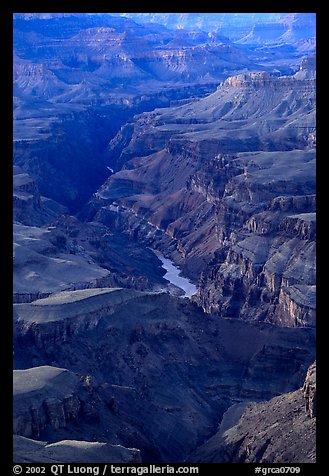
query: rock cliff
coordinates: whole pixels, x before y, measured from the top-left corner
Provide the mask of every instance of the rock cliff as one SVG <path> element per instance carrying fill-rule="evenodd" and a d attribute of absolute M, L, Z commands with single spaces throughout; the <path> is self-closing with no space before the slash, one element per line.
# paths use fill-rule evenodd
<path fill-rule="evenodd" d="M 14 410 L 13 432 L 17 434 L 28 437 L 39 437 L 48 425 L 55 430 L 67 426 L 68 422 L 76 420 L 82 408 L 81 400 L 77 396 L 79 384 L 79 377 L 64 369 L 46 366 L 43 366 L 25 370 L 15 370 L 13 378 Z"/>
<path fill-rule="evenodd" d="M 264 403 L 250 404 L 245 407 L 236 404 L 228 410 L 224 416 L 218 432 L 192 455 L 189 460 L 195 462 L 228 463 L 289 463 L 293 461 L 297 463 L 316 463 L 316 432 L 315 403 L 314 397 L 315 393 L 315 365 L 312 365 L 308 371 L 303 389 L 276 397 Z"/>
<path fill-rule="evenodd" d="M 208 312 L 215 311 L 224 316 L 271 321 L 284 326 L 315 326 L 315 149 L 309 138 L 315 131 L 315 76 L 276 77 L 264 72 L 255 72 L 231 77 L 222 82 L 215 93 L 181 106 L 158 110 L 137 116 L 134 124 L 128 123 L 110 144 L 109 149 L 116 170 L 121 168 L 105 182 L 81 215 L 85 219 L 93 219 L 111 226 L 138 241 L 160 250 L 180 265 L 187 275 L 199 283 L 198 303 Z M 300 68 L 312 71 L 312 61 Z"/>
<path fill-rule="evenodd" d="M 218 81 L 227 77 L 228 71 L 239 72 L 246 66 L 246 55 L 224 38 L 211 39 L 205 32 L 187 32 L 185 37 L 181 32 L 169 30 L 163 27 L 141 26 L 130 20 L 111 15 L 81 15 L 77 14 L 72 21 L 62 23 L 56 18 L 43 19 L 14 17 L 14 129 L 15 133 L 14 150 L 14 160 L 16 165 L 22 166 L 25 172 L 36 176 L 41 193 L 68 207 L 71 212 L 77 212 L 109 174 L 104 153 L 106 146 L 124 123 L 135 114 L 163 106 L 169 106 L 174 101 L 202 95 L 213 91 Z M 248 65 L 258 68 L 251 56 L 247 60 Z M 63 33 L 58 37 L 59 28 Z"/>
<path fill-rule="evenodd" d="M 37 180 L 23 171 L 20 167 L 14 166 L 13 170 L 14 174 L 13 183 L 13 209 L 14 221 L 27 225 L 41 226 L 59 217 L 60 215 L 68 213 L 67 208 L 51 199 L 41 195 L 37 184 Z"/>
<path fill-rule="evenodd" d="M 140 451 L 125 448 L 119 445 L 112 445 L 104 443 L 70 440 L 60 441 L 50 444 L 32 439 L 51 433 L 55 433 L 72 425 L 83 425 L 83 422 L 94 422 L 102 417 L 95 407 L 95 396 L 88 378 L 83 379 L 68 370 L 47 366 L 42 366 L 24 370 L 15 370 L 13 378 L 14 412 L 13 430 L 14 434 L 14 453 L 13 458 L 16 463 L 31 462 L 84 462 L 95 463 L 112 461 L 113 462 L 140 462 Z"/>

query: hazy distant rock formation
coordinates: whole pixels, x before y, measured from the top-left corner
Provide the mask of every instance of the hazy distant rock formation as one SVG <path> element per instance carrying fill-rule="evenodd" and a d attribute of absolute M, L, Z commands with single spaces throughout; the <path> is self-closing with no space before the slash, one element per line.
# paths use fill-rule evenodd
<path fill-rule="evenodd" d="M 261 13 L 236 14 L 218 13 L 148 13 L 124 13 L 120 14 L 139 22 L 144 23 L 152 22 L 162 24 L 169 28 L 186 29 L 197 27 L 211 34 L 215 32 L 226 36 L 231 40 L 235 41 L 240 44 L 249 44 L 264 48 L 264 45 L 289 45 L 296 48 L 300 47 L 300 43 L 312 41 L 314 47 L 315 39 L 315 27 L 316 15 L 311 13 L 284 14 L 276 13 L 269 14 Z"/>
<path fill-rule="evenodd" d="M 170 105 L 171 101 L 203 95 L 213 90 L 218 82 L 232 72 L 244 70 L 247 63 L 257 69 L 257 64 L 226 39 L 221 37 L 210 39 L 206 32 L 198 31 L 185 33 L 169 30 L 162 26 L 142 26 L 129 19 L 111 15 L 95 15 L 77 14 L 63 21 L 57 15 L 43 18 L 14 15 L 14 161 L 27 173 L 35 175 L 41 192 L 76 212 L 109 174 L 103 152 L 108 142 L 125 122 L 135 114 L 158 107 Z"/>
<path fill-rule="evenodd" d="M 220 33 L 203 31 L 198 28 L 201 24 L 197 23 L 193 30 L 176 29 L 171 30 L 159 24 L 141 25 L 127 18 L 108 14 L 100 15 L 77 14 L 64 17 L 53 14 L 46 16 L 15 14 L 14 21 L 14 153 L 15 164 L 22 166 L 25 172 L 36 176 L 41 193 L 61 203 L 76 212 L 108 175 L 104 153 L 106 145 L 125 122 L 135 114 L 158 107 L 169 106 L 172 101 L 201 96 L 214 90 L 217 84 L 225 78 L 249 70 L 292 73 L 306 52 L 311 53 L 315 51 L 314 39 L 315 27 L 312 15 L 305 19 L 302 13 L 284 21 L 277 17 L 271 26 L 280 25 L 285 33 L 280 41 L 286 41 L 286 48 L 273 47 L 269 55 L 264 50 L 264 42 L 262 38 L 260 52 L 234 43 Z M 307 46 L 305 38 L 293 38 L 296 30 L 304 33 L 313 43 Z M 223 24 L 223 16 L 220 26 L 232 25 L 232 17 Z M 189 28 L 189 14 L 183 14 Z M 211 23 L 211 19 L 202 14 L 202 18 Z M 269 31 L 265 22 L 262 32 Z M 134 14 L 137 20 L 145 14 Z M 234 19 L 234 26 L 239 23 L 239 17 Z M 176 23 L 175 16 L 169 16 Z M 195 22 L 195 14 L 190 18 Z M 304 28 L 296 28 L 301 23 Z"/>

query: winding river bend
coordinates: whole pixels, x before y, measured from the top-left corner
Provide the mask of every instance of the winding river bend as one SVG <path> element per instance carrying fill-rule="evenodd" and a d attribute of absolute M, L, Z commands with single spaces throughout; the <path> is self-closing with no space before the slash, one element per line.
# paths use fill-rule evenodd
<path fill-rule="evenodd" d="M 173 264 L 173 263 L 170 259 L 166 258 L 158 251 L 152 250 L 162 262 L 162 267 L 166 270 L 166 274 L 162 277 L 167 280 L 173 285 L 181 289 L 185 293 L 181 296 L 189 298 L 194 295 L 197 291 L 197 287 L 193 283 L 189 281 L 189 279 L 181 275 L 181 270 Z"/>

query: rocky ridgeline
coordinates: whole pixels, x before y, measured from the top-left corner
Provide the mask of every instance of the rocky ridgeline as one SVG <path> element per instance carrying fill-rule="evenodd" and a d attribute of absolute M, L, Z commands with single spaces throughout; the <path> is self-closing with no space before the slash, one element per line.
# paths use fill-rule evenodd
<path fill-rule="evenodd" d="M 184 36 L 181 31 L 174 31 L 163 28 L 139 25 L 130 20 L 110 15 L 95 16 L 77 15 L 72 24 L 62 23 L 63 35 L 58 38 L 58 19 L 14 19 L 14 127 L 15 131 L 14 158 L 15 164 L 22 166 L 26 172 L 36 176 L 41 193 L 69 208 L 71 212 L 77 212 L 109 175 L 107 166 L 116 170 L 115 164 L 107 162 L 106 146 L 125 123 L 136 114 L 167 106 L 190 97 L 200 97 L 214 90 L 219 81 L 227 77 L 229 71 L 238 72 L 246 68 L 246 55 L 225 38 L 211 38 L 205 33 L 200 31 Z M 247 64 L 257 68 L 252 58 L 248 56 Z"/>
<path fill-rule="evenodd" d="M 281 89 L 289 89 L 293 90 L 297 88 L 306 91 L 314 91 L 314 75 L 310 74 L 309 76 L 303 75 L 302 72 L 308 71 L 314 71 L 315 67 L 314 62 L 310 59 L 306 60 L 301 64 L 299 72 L 293 76 L 275 77 L 266 72 L 260 72 L 240 74 L 236 76 L 232 76 L 228 78 L 219 86 L 219 90 L 227 88 L 248 88 L 251 90 L 256 90 L 260 88 L 267 88 L 273 91 Z"/>
<path fill-rule="evenodd" d="M 133 448 L 126 448 L 120 445 L 111 445 L 101 442 L 89 442 L 78 440 L 64 440 L 53 443 L 49 443 L 42 441 L 38 441 L 15 435 L 13 441 L 13 459 L 14 463 L 70 463 L 75 462 L 92 464 L 107 463 L 110 461 L 114 463 L 124 463 L 128 464 L 141 463 L 140 452 Z"/>

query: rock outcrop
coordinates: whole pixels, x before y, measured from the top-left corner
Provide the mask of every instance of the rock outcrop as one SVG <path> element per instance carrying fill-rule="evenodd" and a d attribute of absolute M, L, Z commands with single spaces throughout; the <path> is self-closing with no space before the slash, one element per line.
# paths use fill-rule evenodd
<path fill-rule="evenodd" d="M 303 389 L 276 397 L 267 402 L 250 404 L 245 407 L 238 405 L 233 405 L 224 415 L 218 432 L 188 459 L 193 462 L 224 463 L 316 463 L 316 440 L 315 395 L 315 363 L 308 371 Z"/>
<path fill-rule="evenodd" d="M 304 384 L 302 389 L 305 400 L 306 400 L 305 405 L 305 409 L 308 415 L 312 418 L 316 417 L 316 362 L 310 366 L 308 370 Z"/>
<path fill-rule="evenodd" d="M 62 14 L 17 14 L 14 18 L 14 428 L 15 462 L 88 462 L 147 463 L 151 462 L 288 463 L 315 462 L 316 373 L 315 369 L 316 273 L 315 100 L 315 55 L 304 58 L 298 71 L 296 65 L 306 51 L 314 52 L 314 16 L 285 15 L 270 38 L 260 25 L 240 35 L 240 47 L 215 32 L 169 30 L 158 25 L 139 25 L 126 18 L 109 15 L 74 15 L 62 23 Z M 199 289 L 192 299 L 174 297 L 163 276 L 165 271 L 152 248 L 172 260 Z M 309 31 L 310 43 L 305 42 L 302 32 Z"/>
<path fill-rule="evenodd" d="M 14 414 L 13 428 L 14 434 L 21 435 L 27 437 L 38 437 L 48 426 L 55 430 L 66 427 L 69 421 L 76 421 L 82 409 L 82 403 L 78 396 L 79 380 L 78 376 L 64 369 L 46 366 L 42 366 L 24 370 L 15 370 L 13 378 Z"/>
<path fill-rule="evenodd" d="M 18 166 L 14 166 L 13 191 L 13 209 L 14 221 L 27 225 L 41 226 L 59 217 L 60 215 L 68 213 L 67 208 L 51 199 L 41 195 L 37 184 L 37 180 L 26 173 Z"/>
<path fill-rule="evenodd" d="M 130 20 L 110 15 L 76 15 L 72 24 L 62 24 L 63 37 L 58 38 L 58 21 L 55 17 L 40 21 L 36 18 L 28 19 L 14 17 L 14 56 L 14 161 L 28 173 L 36 177 L 41 194 L 51 198 L 68 207 L 71 213 L 76 212 L 109 175 L 109 168 L 113 168 L 104 155 L 106 146 L 124 123 L 136 114 L 159 107 L 168 106 L 174 101 L 202 95 L 213 91 L 218 81 L 226 77 L 229 71 L 238 72 L 246 67 L 246 57 L 233 44 L 224 38 L 210 39 L 206 33 L 200 31 L 186 37 L 177 32 L 157 27 L 139 25 Z M 257 68 L 250 54 L 247 63 Z"/>

